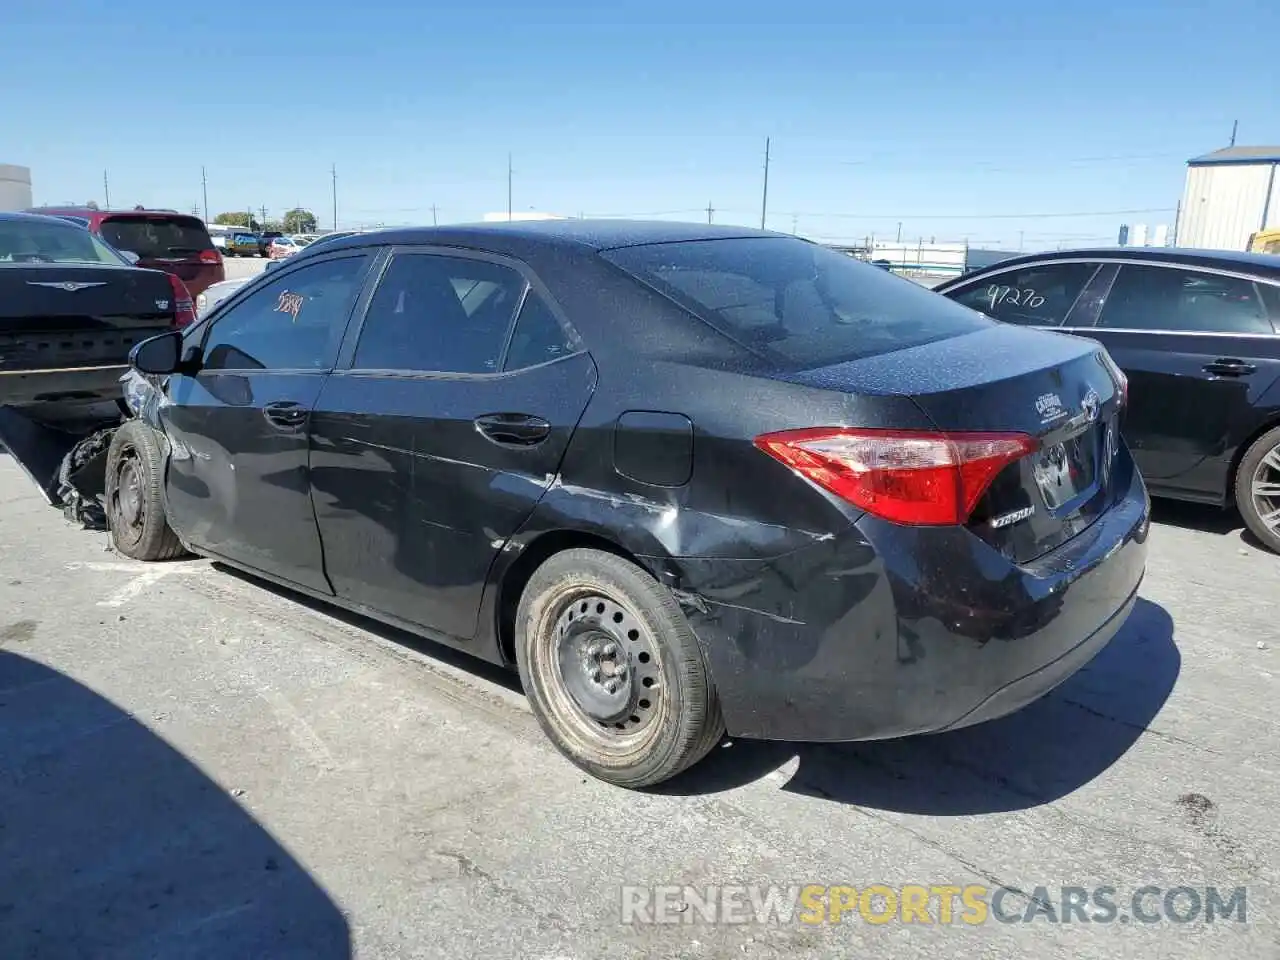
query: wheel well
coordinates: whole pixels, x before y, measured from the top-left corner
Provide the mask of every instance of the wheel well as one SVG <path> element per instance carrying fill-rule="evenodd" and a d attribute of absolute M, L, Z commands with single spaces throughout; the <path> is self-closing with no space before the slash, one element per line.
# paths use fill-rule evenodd
<path fill-rule="evenodd" d="M 1232 459 L 1229 469 L 1227 481 L 1228 485 L 1225 500 L 1227 507 L 1234 508 L 1237 473 L 1241 463 L 1250 448 L 1262 435 L 1280 426 L 1280 419 L 1274 419 L 1265 423 L 1239 444 Z"/>
<path fill-rule="evenodd" d="M 524 588 L 538 567 L 553 555 L 574 548 L 591 548 L 614 554 L 641 566 L 632 554 L 616 543 L 602 536 L 579 531 L 561 530 L 542 534 L 528 545 L 502 577 L 497 608 L 499 645 L 504 661 L 510 665 L 516 663 L 515 642 L 515 617 Z"/>

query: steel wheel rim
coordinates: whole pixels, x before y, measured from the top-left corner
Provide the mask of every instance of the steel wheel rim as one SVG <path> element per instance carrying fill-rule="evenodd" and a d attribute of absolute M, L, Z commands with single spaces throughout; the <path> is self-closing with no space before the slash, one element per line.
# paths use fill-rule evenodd
<path fill-rule="evenodd" d="M 618 757 L 643 750 L 657 735 L 669 703 L 660 645 L 643 618 L 634 610 L 597 587 L 578 586 L 569 588 L 549 600 L 539 620 L 537 656 L 543 660 L 549 682 L 539 685 L 548 708 L 569 737 L 583 747 L 605 750 Z M 617 681 L 616 691 L 601 690 L 600 697 L 582 697 L 588 683 L 602 685 L 610 679 Z M 592 677 L 593 668 L 599 670 L 599 679 Z"/>
<path fill-rule="evenodd" d="M 1259 463 L 1251 480 L 1250 492 L 1255 511 L 1266 528 L 1275 533 L 1280 534 L 1280 445 L 1276 445 L 1266 454 Z"/>
<path fill-rule="evenodd" d="M 141 466 L 133 448 L 124 448 L 117 463 L 109 504 L 113 529 L 125 533 L 132 542 L 141 539 L 145 518 L 145 506 L 142 494 L 142 483 Z"/>

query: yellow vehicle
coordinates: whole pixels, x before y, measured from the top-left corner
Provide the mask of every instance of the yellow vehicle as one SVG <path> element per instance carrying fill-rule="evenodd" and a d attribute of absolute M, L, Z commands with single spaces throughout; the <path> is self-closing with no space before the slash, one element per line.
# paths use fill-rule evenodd
<path fill-rule="evenodd" d="M 1251 236 L 1249 246 L 1249 252 L 1275 254 L 1280 255 L 1280 229 L 1259 231 Z"/>

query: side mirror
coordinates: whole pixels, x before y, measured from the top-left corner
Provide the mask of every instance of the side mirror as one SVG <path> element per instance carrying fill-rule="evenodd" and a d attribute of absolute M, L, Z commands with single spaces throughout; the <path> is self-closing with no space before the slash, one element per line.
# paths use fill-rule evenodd
<path fill-rule="evenodd" d="M 124 251 L 119 251 L 120 255 L 132 265 L 136 265 L 141 259 L 139 255 L 133 251 L 123 250 Z"/>
<path fill-rule="evenodd" d="M 132 367 L 141 373 L 152 375 L 166 375 L 176 373 L 181 366 L 181 352 L 183 341 L 181 333 L 177 331 L 170 331 L 140 342 L 132 348 L 128 359 Z"/>

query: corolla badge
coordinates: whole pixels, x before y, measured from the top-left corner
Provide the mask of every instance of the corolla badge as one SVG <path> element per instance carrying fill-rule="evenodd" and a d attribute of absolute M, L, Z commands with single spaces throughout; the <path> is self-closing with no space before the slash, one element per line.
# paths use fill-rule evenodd
<path fill-rule="evenodd" d="M 75 292 L 85 289 L 105 285 L 105 282 L 85 282 L 63 281 L 52 282 L 30 281 L 26 282 L 30 285 L 58 289 L 67 292 Z"/>

